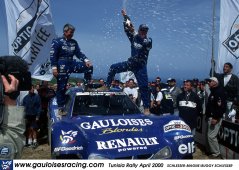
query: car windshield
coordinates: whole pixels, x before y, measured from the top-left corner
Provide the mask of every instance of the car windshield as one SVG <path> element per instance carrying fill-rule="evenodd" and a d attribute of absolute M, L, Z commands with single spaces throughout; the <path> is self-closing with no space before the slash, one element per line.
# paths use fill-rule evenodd
<path fill-rule="evenodd" d="M 123 93 L 118 94 L 106 93 L 100 93 L 102 94 L 94 93 L 90 94 L 81 93 L 81 94 L 76 96 L 73 111 L 73 115 L 116 115 L 131 114 L 140 113 L 140 111 L 137 106 L 133 103 L 129 97 Z"/>

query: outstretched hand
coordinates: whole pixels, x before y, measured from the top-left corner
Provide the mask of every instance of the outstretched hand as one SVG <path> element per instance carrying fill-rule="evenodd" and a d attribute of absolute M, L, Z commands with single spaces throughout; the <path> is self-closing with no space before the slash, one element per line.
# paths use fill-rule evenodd
<path fill-rule="evenodd" d="M 121 11 L 123 18 L 124 16 L 124 21 L 127 27 L 127 29 L 129 29 L 132 34 L 134 31 L 134 27 L 126 13 L 125 9 L 122 9 Z"/>
<path fill-rule="evenodd" d="M 93 64 L 89 61 L 88 61 L 85 63 L 87 67 L 91 67 L 92 65 Z"/>

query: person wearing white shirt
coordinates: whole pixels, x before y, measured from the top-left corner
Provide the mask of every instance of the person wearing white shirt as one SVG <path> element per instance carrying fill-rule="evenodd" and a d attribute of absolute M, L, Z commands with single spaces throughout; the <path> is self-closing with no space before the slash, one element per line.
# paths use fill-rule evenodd
<path fill-rule="evenodd" d="M 138 91 L 136 87 L 135 88 L 135 83 L 133 79 L 130 79 L 128 83 L 128 87 L 126 87 L 123 89 L 123 93 L 124 92 L 128 95 L 129 95 L 133 102 L 136 103 L 138 96 Z"/>

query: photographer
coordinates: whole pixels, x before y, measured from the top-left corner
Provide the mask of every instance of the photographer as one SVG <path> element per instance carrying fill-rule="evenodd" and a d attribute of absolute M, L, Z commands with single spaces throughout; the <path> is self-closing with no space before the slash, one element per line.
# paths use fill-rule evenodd
<path fill-rule="evenodd" d="M 25 89 L 20 87 L 20 86 L 30 82 L 21 81 L 23 80 L 16 75 L 22 75 L 23 78 L 28 69 L 27 63 L 19 57 L 15 56 L 5 56 L 0 58 L 0 116 L 0 160 L 18 159 L 21 158 L 22 149 L 23 149 L 25 140 L 24 133 L 25 129 L 24 110 L 24 106 L 16 106 L 16 99 L 19 94 L 19 90 Z"/>
<path fill-rule="evenodd" d="M 25 130 L 24 115 L 24 107 L 17 107 L 16 104 L 16 100 L 12 99 L 9 96 L 5 95 L 3 96 L 4 102 L 3 111 L 4 115 L 3 119 L 1 123 L 0 132 L 0 153 L 1 151 L 0 158 L 1 160 L 8 159 L 20 158 L 21 156 L 22 149 L 24 145 L 24 139 L 25 139 L 23 134 Z M 1 77 L 3 86 L 5 90 L 4 92 L 7 93 L 11 93 L 16 91 L 18 87 L 19 82 L 18 81 L 13 75 L 9 75 L 9 77 L 11 81 L 10 84 L 7 80 L 6 77 L 2 75 Z"/>

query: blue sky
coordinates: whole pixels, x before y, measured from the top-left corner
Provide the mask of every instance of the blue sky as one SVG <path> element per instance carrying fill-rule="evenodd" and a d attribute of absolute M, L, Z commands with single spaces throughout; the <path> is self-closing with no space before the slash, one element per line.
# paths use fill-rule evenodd
<path fill-rule="evenodd" d="M 149 35 L 153 40 L 153 47 L 150 53 L 148 61 L 148 72 L 150 81 L 159 76 L 166 80 L 169 77 L 174 77 L 181 80 L 193 78 L 203 79 L 207 77 L 210 68 L 211 48 L 212 16 L 212 4 L 213 0 L 53 0 L 50 1 L 54 25 L 58 36 L 62 36 L 62 28 L 65 23 L 72 23 L 76 28 L 74 37 L 78 42 L 80 47 L 87 57 L 92 60 L 94 67 L 94 78 L 102 77 L 106 78 L 108 70 L 111 64 L 126 60 L 130 55 L 130 44 L 123 30 L 122 23 L 123 20 L 120 12 L 122 8 L 126 8 L 127 13 L 131 18 L 136 28 L 142 23 L 149 24 Z M 0 30 L 2 34 L 0 46 L 0 55 L 7 54 L 7 37 L 6 22 L 4 10 L 4 3 L 0 0 Z M 216 32 L 215 36 L 216 40 L 215 46 L 217 47 L 219 23 L 219 11 L 220 1 L 216 0 Z M 215 58 L 217 54 L 217 50 L 215 50 Z"/>

